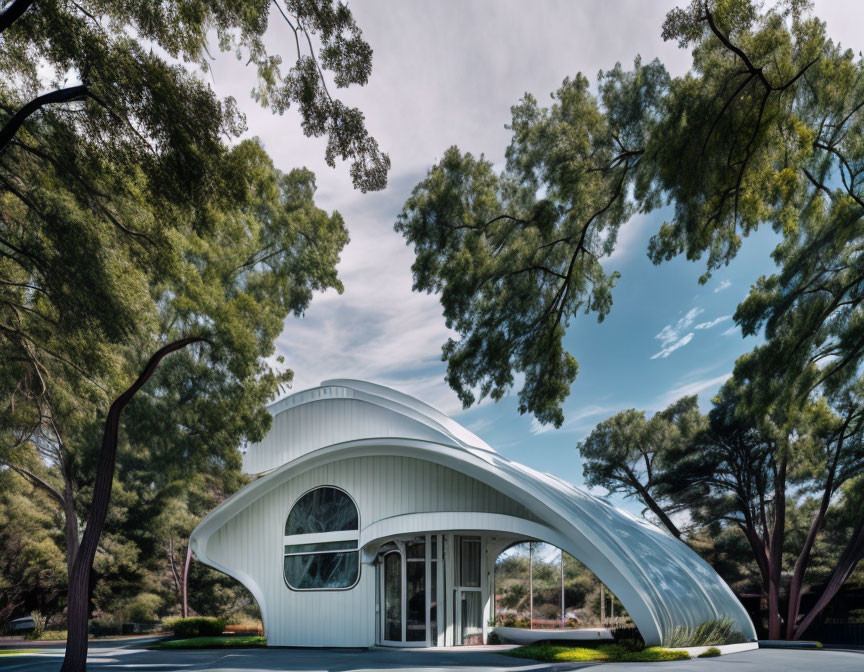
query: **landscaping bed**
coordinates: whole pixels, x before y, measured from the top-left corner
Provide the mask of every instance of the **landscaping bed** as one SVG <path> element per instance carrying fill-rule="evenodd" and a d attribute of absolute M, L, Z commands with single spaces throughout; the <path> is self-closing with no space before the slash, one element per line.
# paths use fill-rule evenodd
<path fill-rule="evenodd" d="M 640 649 L 636 647 L 619 644 L 605 644 L 578 646 L 561 646 L 545 644 L 526 646 L 504 653 L 513 657 L 534 659 L 546 662 L 653 662 L 691 659 L 687 651 L 676 651 L 660 647 L 649 647 Z"/>
<path fill-rule="evenodd" d="M 223 636 L 196 637 L 183 639 L 166 640 L 156 643 L 146 648 L 153 650 L 228 648 L 256 648 L 266 646 L 266 637 L 251 635 L 229 635 Z"/>

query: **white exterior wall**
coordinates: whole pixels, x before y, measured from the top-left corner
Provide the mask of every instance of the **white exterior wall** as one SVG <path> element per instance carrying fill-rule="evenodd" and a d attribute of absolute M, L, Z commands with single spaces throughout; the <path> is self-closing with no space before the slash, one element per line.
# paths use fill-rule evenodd
<path fill-rule="evenodd" d="M 734 619 L 747 639 L 755 638 L 755 628 L 739 601 L 713 569 L 683 543 L 645 520 L 639 519 L 549 474 L 543 474 L 498 455 L 484 441 L 428 405 L 390 389 L 364 382 L 339 380 L 285 398 L 269 408 L 275 417 L 269 435 L 260 443 L 250 447 L 243 464 L 247 472 L 266 475 L 234 494 L 206 517 L 194 531 L 189 543 L 198 558 L 243 582 L 259 602 L 271 645 L 324 646 L 367 646 L 375 641 L 375 572 L 367 565 L 362 566 L 360 584 L 349 591 L 295 593 L 286 587 L 282 569 L 284 523 L 295 499 L 313 486 L 330 485 L 341 487 L 354 497 L 360 511 L 361 540 L 366 555 L 373 554 L 377 536 L 432 531 L 487 530 L 507 532 L 552 543 L 582 561 L 621 600 L 648 644 L 659 644 L 676 626 L 692 626 L 723 615 Z"/>
<path fill-rule="evenodd" d="M 264 599 L 260 605 L 269 646 L 369 646 L 375 644 L 376 630 L 376 567 L 362 563 L 359 583 L 353 589 L 330 591 L 294 591 L 288 588 L 283 577 L 284 528 L 289 511 L 298 497 L 315 486 L 328 485 L 340 487 L 353 497 L 359 509 L 361 531 L 387 518 L 404 514 L 454 511 L 496 513 L 537 521 L 535 517 L 524 507 L 483 483 L 444 466 L 418 459 L 392 456 L 372 456 L 339 460 L 309 470 L 283 483 L 242 510 L 209 538 L 206 548 L 206 557 L 222 566 L 245 575 L 255 583 Z"/>

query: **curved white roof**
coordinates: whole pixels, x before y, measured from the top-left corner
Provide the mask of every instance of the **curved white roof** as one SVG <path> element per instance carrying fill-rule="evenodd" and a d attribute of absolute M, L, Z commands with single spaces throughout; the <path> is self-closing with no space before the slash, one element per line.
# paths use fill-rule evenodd
<path fill-rule="evenodd" d="M 677 626 L 691 626 L 723 616 L 733 618 L 747 639 L 756 639 L 754 627 L 740 602 L 719 575 L 689 547 L 648 521 L 633 516 L 560 479 L 512 461 L 493 451 L 484 441 L 448 417 L 416 399 L 382 386 L 353 380 L 333 380 L 273 404 L 274 428 L 262 443 L 251 447 L 244 463 L 252 473 L 271 471 L 222 503 L 193 531 L 192 544 L 198 558 L 207 563 L 207 540 L 233 516 L 287 480 L 316 466 L 352 457 L 370 455 L 401 455 L 440 463 L 487 484 L 527 508 L 543 525 L 513 530 L 559 546 L 585 564 L 621 600 L 648 644 L 658 644 Z M 371 529 L 360 539 L 369 544 L 375 535 Z M 530 530 L 545 530 L 542 538 Z"/>

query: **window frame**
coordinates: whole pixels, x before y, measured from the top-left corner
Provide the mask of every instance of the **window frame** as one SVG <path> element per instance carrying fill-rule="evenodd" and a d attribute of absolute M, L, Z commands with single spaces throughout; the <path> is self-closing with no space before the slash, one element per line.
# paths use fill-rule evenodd
<path fill-rule="evenodd" d="M 289 590 L 296 592 L 315 592 L 344 591 L 353 589 L 359 583 L 362 572 L 362 566 L 359 541 L 361 525 L 360 509 L 355 500 L 345 489 L 334 485 L 322 484 L 308 489 L 295 498 L 282 525 L 283 538 L 282 553 L 282 578 Z M 286 535 L 287 521 L 298 502 L 309 493 L 325 488 L 339 491 L 349 498 L 355 508 L 357 516 L 357 529 L 326 532 Z M 344 554 L 355 553 L 357 570 L 354 582 L 350 586 L 301 588 L 295 587 L 290 584 L 287 574 L 286 561 L 287 557 L 300 556 Z M 286 547 L 304 544 L 324 544 L 337 541 L 355 541 L 353 548 L 330 550 L 294 552 L 286 552 Z"/>

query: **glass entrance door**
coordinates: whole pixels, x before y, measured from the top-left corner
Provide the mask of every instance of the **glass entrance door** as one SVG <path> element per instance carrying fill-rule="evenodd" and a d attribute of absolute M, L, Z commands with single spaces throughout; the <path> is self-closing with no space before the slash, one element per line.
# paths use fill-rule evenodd
<path fill-rule="evenodd" d="M 402 593 L 402 552 L 394 550 L 386 554 L 383 559 L 383 638 L 385 642 L 399 643 L 403 642 Z"/>
<path fill-rule="evenodd" d="M 392 542 L 386 546 L 381 556 L 379 567 L 381 585 L 378 602 L 381 606 L 381 644 L 400 646 L 425 646 L 437 644 L 438 633 L 437 620 L 437 609 L 438 535 L 424 535 L 409 540 Z"/>

